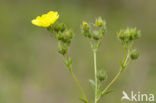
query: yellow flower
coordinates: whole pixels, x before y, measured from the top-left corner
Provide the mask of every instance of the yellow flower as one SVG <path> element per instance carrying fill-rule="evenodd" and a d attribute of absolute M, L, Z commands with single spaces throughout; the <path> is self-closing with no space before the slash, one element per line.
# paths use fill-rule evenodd
<path fill-rule="evenodd" d="M 41 15 L 43 16 L 37 16 L 35 20 L 34 18 L 32 21 L 32 25 L 33 24 L 40 27 L 48 27 L 52 24 L 56 22 L 55 21 L 59 18 L 59 16 L 58 12 L 50 11 L 46 14 Z"/>

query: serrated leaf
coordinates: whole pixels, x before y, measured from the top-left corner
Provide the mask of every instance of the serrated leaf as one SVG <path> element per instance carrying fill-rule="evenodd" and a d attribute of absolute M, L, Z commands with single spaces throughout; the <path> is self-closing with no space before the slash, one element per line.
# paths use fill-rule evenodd
<path fill-rule="evenodd" d="M 90 79 L 89 81 L 92 86 L 95 87 L 96 86 L 95 81 Z"/>
<path fill-rule="evenodd" d="M 85 99 L 80 97 L 80 99 L 83 103 L 87 103 L 89 102 Z"/>

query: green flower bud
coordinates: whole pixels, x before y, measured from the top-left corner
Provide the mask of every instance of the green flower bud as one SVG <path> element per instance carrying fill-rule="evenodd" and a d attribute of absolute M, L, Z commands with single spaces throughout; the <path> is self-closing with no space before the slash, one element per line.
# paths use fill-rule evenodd
<path fill-rule="evenodd" d="M 101 70 L 97 73 L 97 78 L 99 81 L 103 81 L 106 80 L 107 76 L 107 73 L 105 71 Z"/>
<path fill-rule="evenodd" d="M 56 35 L 56 39 L 59 40 L 63 40 L 63 36 L 62 32 L 58 32 Z"/>
<path fill-rule="evenodd" d="M 131 51 L 131 55 L 130 56 L 132 60 L 137 59 L 139 56 L 139 54 L 136 49 L 135 49 Z"/>
<path fill-rule="evenodd" d="M 90 26 L 88 24 L 87 25 L 85 21 L 85 23 L 83 22 L 82 26 L 82 30 L 85 31 L 89 32 L 88 31 L 90 30 Z"/>
<path fill-rule="evenodd" d="M 58 50 L 59 48 L 58 52 L 63 55 L 67 52 L 68 46 L 69 45 L 61 41 L 57 42 L 59 43 L 58 46 Z"/>
<path fill-rule="evenodd" d="M 64 33 L 64 38 L 68 39 L 72 39 L 73 35 L 73 34 L 72 30 L 66 30 Z"/>
<path fill-rule="evenodd" d="M 59 31 L 63 32 L 64 31 L 66 30 L 66 25 L 63 23 L 62 22 L 59 26 Z"/>
<path fill-rule="evenodd" d="M 137 31 L 136 34 L 135 38 L 138 39 L 142 38 L 141 37 L 141 31 Z"/>
<path fill-rule="evenodd" d="M 54 31 L 58 33 L 59 31 L 62 32 L 66 29 L 66 25 L 63 23 L 58 23 L 60 24 L 56 23 L 53 25 L 52 24 L 52 29 L 53 27 Z"/>
<path fill-rule="evenodd" d="M 106 26 L 104 26 L 100 28 L 100 32 L 103 36 L 106 30 Z"/>
<path fill-rule="evenodd" d="M 60 54 L 64 55 L 66 53 L 66 49 L 62 47 L 60 47 L 58 51 Z"/>
<path fill-rule="evenodd" d="M 85 30 L 82 34 L 86 37 L 91 38 L 91 33 L 86 31 Z"/>
<path fill-rule="evenodd" d="M 71 44 L 71 40 L 69 39 L 63 39 L 62 42 L 68 46 Z"/>
<path fill-rule="evenodd" d="M 120 30 L 119 34 L 118 32 L 117 35 L 120 40 L 124 40 L 124 30 Z"/>
<path fill-rule="evenodd" d="M 101 27 L 105 24 L 105 20 L 104 22 L 103 19 L 100 17 L 98 17 L 95 22 L 95 23 L 97 27 Z"/>
<path fill-rule="evenodd" d="M 71 40 L 73 36 L 73 32 L 71 30 L 67 30 L 63 32 L 59 31 L 56 36 L 56 39 L 64 43 L 65 44 L 67 44 L 69 46 L 71 42 Z"/>
<path fill-rule="evenodd" d="M 135 40 L 137 38 L 135 38 L 137 33 L 136 28 L 130 28 L 132 29 L 128 28 L 127 27 L 127 32 L 128 30 L 127 35 L 129 36 L 129 40 Z"/>
<path fill-rule="evenodd" d="M 52 26 L 50 26 L 46 28 L 48 29 L 47 30 L 51 32 L 52 34 L 54 31 Z"/>
<path fill-rule="evenodd" d="M 59 25 L 60 24 L 56 23 L 52 25 L 53 31 L 57 32 L 58 34 L 59 30 Z"/>
<path fill-rule="evenodd" d="M 97 31 L 94 31 L 93 36 L 94 39 L 97 40 L 98 40 L 102 38 L 102 34 Z"/>

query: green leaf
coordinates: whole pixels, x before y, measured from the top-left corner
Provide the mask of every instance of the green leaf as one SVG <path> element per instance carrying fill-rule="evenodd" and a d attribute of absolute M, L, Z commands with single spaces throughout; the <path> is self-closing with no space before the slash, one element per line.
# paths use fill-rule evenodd
<path fill-rule="evenodd" d="M 87 103 L 89 102 L 85 99 L 80 97 L 80 99 L 83 103 Z"/>
<path fill-rule="evenodd" d="M 95 88 L 96 84 L 95 85 L 95 81 L 90 79 L 89 81 L 91 85 Z"/>

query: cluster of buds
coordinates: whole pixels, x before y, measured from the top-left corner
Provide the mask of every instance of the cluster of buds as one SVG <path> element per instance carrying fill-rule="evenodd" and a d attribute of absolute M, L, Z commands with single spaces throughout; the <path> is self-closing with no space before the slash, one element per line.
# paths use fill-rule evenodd
<path fill-rule="evenodd" d="M 99 40 L 103 38 L 102 37 L 104 34 L 106 30 L 106 22 L 100 17 L 96 19 L 95 24 L 93 24 L 94 27 L 91 26 L 93 25 L 86 23 L 88 22 L 82 22 L 82 27 L 81 28 L 83 29 L 81 30 L 83 35 L 86 37 L 91 39 L 91 38 L 95 40 Z M 93 30 L 93 28 L 97 28 L 97 30 Z"/>
<path fill-rule="evenodd" d="M 122 43 L 126 50 L 127 49 L 128 49 L 130 53 L 130 58 L 133 60 L 138 58 L 139 54 L 136 49 L 131 50 L 132 47 L 134 42 L 138 39 L 140 39 L 141 35 L 140 31 L 135 28 L 128 28 L 124 30 L 123 29 L 119 31 L 121 32 L 117 33 L 118 38 L 120 39 Z"/>
<path fill-rule="evenodd" d="M 71 43 L 71 39 L 73 38 L 73 33 L 71 29 L 67 29 L 65 24 L 63 23 L 58 23 L 60 24 L 56 23 L 47 28 L 51 33 L 52 31 L 52 35 L 53 33 L 55 37 L 58 41 L 58 45 L 59 53 L 63 55 L 65 55 L 66 54 L 69 47 Z"/>
<path fill-rule="evenodd" d="M 81 30 L 83 35 L 90 40 L 92 40 L 96 42 L 101 40 L 106 30 L 106 22 L 100 17 L 96 19 L 94 24 L 92 25 L 93 24 L 88 24 L 88 23 L 84 21 L 83 23 L 82 21 Z M 96 47 L 97 46 L 93 47 L 96 48 Z"/>
<path fill-rule="evenodd" d="M 134 41 L 140 38 L 141 36 L 140 31 L 139 31 L 135 28 L 128 28 L 124 30 L 123 29 L 119 31 L 121 32 L 117 33 L 118 38 L 122 41 L 122 43 L 126 44 L 127 45 L 128 45 Z"/>

